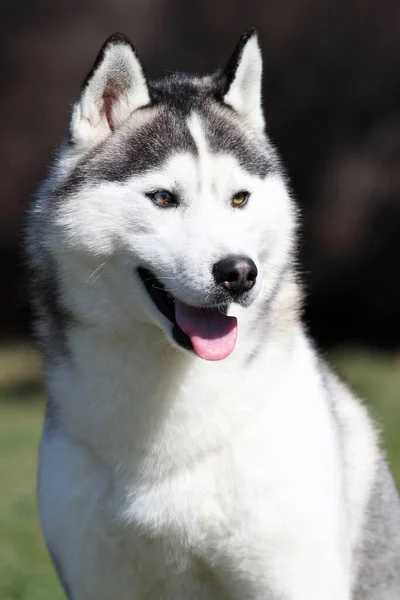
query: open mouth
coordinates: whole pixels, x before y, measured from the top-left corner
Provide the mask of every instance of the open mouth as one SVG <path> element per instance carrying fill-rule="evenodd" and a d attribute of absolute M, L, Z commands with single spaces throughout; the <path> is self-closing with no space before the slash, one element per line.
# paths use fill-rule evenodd
<path fill-rule="evenodd" d="M 149 269 L 138 267 L 138 274 L 157 309 L 172 323 L 172 334 L 175 342 L 185 349 L 192 350 L 201 358 L 212 361 L 221 360 L 229 356 L 235 347 L 237 336 L 237 319 L 231 316 L 227 316 L 225 311 L 219 307 L 195 307 L 187 305 L 173 296 Z"/>
<path fill-rule="evenodd" d="M 157 279 L 151 271 L 142 267 L 138 267 L 138 273 L 149 295 L 158 309 L 173 325 L 173 335 L 174 339 L 179 345 L 188 350 L 193 350 L 192 344 L 190 339 L 178 325 L 175 316 L 175 302 L 173 296 L 166 290 L 164 285 Z"/>

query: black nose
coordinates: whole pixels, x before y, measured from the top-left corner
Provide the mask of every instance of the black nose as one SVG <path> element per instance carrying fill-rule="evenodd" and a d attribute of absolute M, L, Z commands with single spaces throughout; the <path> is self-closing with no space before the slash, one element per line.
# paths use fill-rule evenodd
<path fill-rule="evenodd" d="M 237 296 L 249 290 L 254 286 L 258 273 L 257 268 L 253 260 L 245 256 L 234 256 L 229 256 L 214 264 L 213 269 L 214 278 L 217 284 L 222 286 L 234 296 Z"/>

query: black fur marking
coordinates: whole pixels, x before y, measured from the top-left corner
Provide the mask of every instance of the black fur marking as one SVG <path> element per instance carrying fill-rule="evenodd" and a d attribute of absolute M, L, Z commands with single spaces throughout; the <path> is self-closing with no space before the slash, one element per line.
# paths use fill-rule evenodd
<path fill-rule="evenodd" d="M 263 178 L 270 173 L 275 172 L 279 169 L 277 157 L 271 148 L 268 148 L 263 140 L 254 140 L 240 127 L 235 127 L 232 123 L 232 119 L 225 119 L 213 106 L 205 114 L 204 124 L 206 129 L 206 136 L 212 152 L 217 154 L 222 153 L 230 154 L 236 158 L 243 169 L 253 174 Z"/>
<path fill-rule="evenodd" d="M 243 119 L 237 116 L 234 110 L 222 102 L 223 91 L 226 85 L 224 74 L 217 72 L 208 79 L 204 80 L 200 83 L 196 78 L 183 74 L 175 74 L 162 80 L 150 83 L 149 88 L 153 104 L 166 105 L 170 111 L 187 118 L 194 111 L 198 112 L 204 123 L 208 143 L 212 152 L 231 154 L 236 157 L 242 167 L 251 173 L 264 177 L 268 173 L 279 169 L 278 159 L 276 154 L 271 147 L 266 144 L 265 138 L 254 138 L 243 126 Z"/>
<path fill-rule="evenodd" d="M 61 356 L 69 356 L 66 332 L 69 327 L 71 327 L 75 320 L 67 309 L 61 304 L 59 285 L 55 266 L 49 257 L 43 257 L 42 265 L 36 271 L 32 277 L 32 282 L 33 302 L 37 321 L 39 326 L 37 330 L 39 344 L 41 345 L 47 361 L 51 362 L 55 358 Z M 44 332 L 41 326 L 42 322 L 46 324 L 46 328 Z"/>
<path fill-rule="evenodd" d="M 230 87 L 234 80 L 236 76 L 236 72 L 239 64 L 242 57 L 243 51 L 247 43 L 252 37 L 257 35 L 256 28 L 251 28 L 243 33 L 238 42 L 228 62 L 224 72 L 226 78 L 224 87 L 222 93 L 221 101 L 224 96 L 228 93 Z"/>
<path fill-rule="evenodd" d="M 138 174 L 161 167 L 175 152 L 189 153 L 196 155 L 197 150 L 186 123 L 171 112 L 163 111 L 160 115 L 156 116 L 152 122 L 137 130 L 124 146 L 125 152 L 118 156 L 118 145 L 114 155 L 105 161 L 99 155 L 99 169 L 95 169 L 94 176 L 103 180 L 114 181 L 123 181 L 133 175 Z"/>
<path fill-rule="evenodd" d="M 45 276 L 39 279 L 37 283 L 37 289 L 42 297 L 43 303 L 46 307 L 49 315 L 52 321 L 59 330 L 62 330 L 68 321 L 68 313 L 62 306 L 60 300 L 59 284 L 55 274 L 55 269 L 50 267 L 49 268 Z"/>
<path fill-rule="evenodd" d="M 93 183 L 101 181 L 124 181 L 130 177 L 158 168 L 175 152 L 186 152 L 196 155 L 196 148 L 185 121 L 192 112 L 197 112 L 203 121 L 211 151 L 217 153 L 226 153 L 234 155 L 245 170 L 262 177 L 280 168 L 277 156 L 264 137 L 251 133 L 243 120 L 231 107 L 225 104 L 223 98 L 234 76 L 245 46 L 249 39 L 256 34 L 254 30 L 249 30 L 242 35 L 231 57 L 225 70 L 219 70 L 208 76 L 202 77 L 174 73 L 162 79 L 147 82 L 151 105 L 137 109 L 132 116 L 104 141 L 86 154 L 58 190 L 59 198 L 77 189 L 86 182 Z M 114 34 L 103 45 L 95 62 L 83 85 L 86 86 L 103 59 L 107 48 L 113 44 L 124 44 L 129 46 L 137 58 L 136 50 L 123 34 Z M 145 125 L 128 130 L 134 123 L 135 115 L 142 111 L 150 111 L 155 108 L 153 119 L 149 118 Z"/>
<path fill-rule="evenodd" d="M 279 170 L 279 164 L 274 151 L 262 139 L 253 140 L 239 124 L 236 128 L 231 118 L 225 119 L 214 100 L 201 103 L 198 98 L 192 97 L 192 101 L 183 94 L 179 97 L 178 106 L 164 102 L 160 112 L 155 114 L 154 118 L 144 125 L 135 129 L 127 138 L 123 128 L 87 154 L 56 192 L 58 199 L 76 191 L 87 182 L 93 184 L 103 181 L 123 182 L 133 176 L 142 174 L 161 167 L 174 153 L 189 153 L 196 157 L 197 148 L 188 128 L 185 117 L 190 114 L 189 108 L 196 109 L 203 121 L 207 139 L 211 152 L 232 154 L 245 171 L 262 177 Z M 150 110 L 146 108 L 137 110 Z"/>
<path fill-rule="evenodd" d="M 174 73 L 162 79 L 156 80 L 149 82 L 149 89 L 152 105 L 166 106 L 184 118 L 188 117 L 193 110 L 200 110 L 205 103 L 213 97 L 213 92 L 214 82 L 203 83 L 204 79 L 194 76 L 182 73 Z"/>
<path fill-rule="evenodd" d="M 143 72 L 144 73 L 142 65 L 135 48 L 131 42 L 128 37 L 121 33 L 114 33 L 110 36 L 109 36 L 100 49 L 93 65 L 89 72 L 84 80 L 81 85 L 81 91 L 83 91 L 87 86 L 95 73 L 103 61 L 106 52 L 109 47 L 113 45 L 123 45 L 128 46 L 136 57 L 140 64 Z"/>
<path fill-rule="evenodd" d="M 196 156 L 197 150 L 185 121 L 179 118 L 177 114 L 167 110 L 161 110 L 160 114 L 156 112 L 154 118 L 141 127 L 137 127 L 133 133 L 127 138 L 124 131 L 119 131 L 112 135 L 102 144 L 93 149 L 75 168 L 69 177 L 57 191 L 57 196 L 62 199 L 64 195 L 77 191 L 86 181 L 92 184 L 104 181 L 122 182 L 135 175 L 139 175 L 161 167 L 175 152 L 190 153 Z"/>

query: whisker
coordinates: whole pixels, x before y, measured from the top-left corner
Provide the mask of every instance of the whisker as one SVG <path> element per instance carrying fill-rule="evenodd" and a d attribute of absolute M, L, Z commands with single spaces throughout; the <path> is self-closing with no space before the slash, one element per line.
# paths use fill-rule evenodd
<path fill-rule="evenodd" d="M 85 282 L 85 285 L 89 283 L 90 282 L 92 283 L 96 281 L 100 275 L 100 273 L 99 271 L 103 268 L 107 261 L 105 261 L 99 265 L 91 274 L 87 279 Z M 94 280 L 93 278 L 96 274 L 97 273 L 99 274 L 97 276 Z"/>

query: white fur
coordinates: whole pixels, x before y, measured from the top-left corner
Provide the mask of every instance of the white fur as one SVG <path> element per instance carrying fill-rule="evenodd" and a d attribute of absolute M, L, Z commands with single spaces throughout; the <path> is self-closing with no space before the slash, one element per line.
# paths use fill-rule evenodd
<path fill-rule="evenodd" d="M 44 434 L 41 450 L 40 509 L 45 539 L 60 563 L 74 600 L 190 599 L 195 600 L 350 600 L 353 580 L 352 550 L 358 538 L 375 468 L 375 436 L 363 411 L 344 388 L 338 396 L 339 413 L 348 432 L 349 464 L 342 464 L 337 424 L 327 403 L 315 356 L 293 311 L 296 286 L 289 279 L 270 308 L 274 316 L 256 353 L 252 350 L 257 329 L 266 325 L 257 316 L 262 305 L 272 294 L 291 253 L 295 220 L 284 182 L 277 174 L 263 180 L 244 171 L 232 155 L 210 155 L 199 115 L 193 113 L 188 122 L 199 156 L 175 155 L 162 169 L 131 179 L 124 184 L 102 183 L 85 188 L 61 205 L 43 243 L 56 262 L 65 304 L 72 307 L 80 325 L 68 331 L 68 344 L 73 360 L 58 360 L 48 367 L 49 392 L 58 412 L 58 425 Z M 155 307 L 133 272 L 137 265 L 149 265 L 178 299 L 201 305 L 211 282 L 211 265 L 231 253 L 245 253 L 254 259 L 261 273 L 249 308 L 232 307 L 239 320 L 239 340 L 232 355 L 219 363 L 206 362 L 170 344 L 171 326 Z M 150 189 L 172 189 L 178 185 L 183 204 L 179 209 L 159 210 L 143 193 Z M 230 197 L 241 188 L 252 193 L 246 210 L 232 209 Z"/>
<path fill-rule="evenodd" d="M 238 112 L 257 130 L 262 130 L 264 127 L 264 120 L 261 102 L 262 80 L 262 58 L 257 35 L 253 34 L 246 43 L 243 49 L 235 74 L 235 76 L 223 100 Z"/>
<path fill-rule="evenodd" d="M 254 290 L 254 296 L 262 289 L 263 298 L 268 297 L 280 276 L 280 268 L 292 246 L 294 219 L 289 196 L 282 178 L 276 174 L 263 180 L 246 172 L 233 156 L 222 155 L 206 158 L 205 140 L 199 137 L 200 117 L 191 115 L 188 124 L 199 147 L 199 162 L 189 155 L 174 155 L 161 170 L 137 177 L 125 184 L 103 183 L 87 187 L 60 207 L 54 227 L 44 242 L 57 262 L 60 275 L 66 282 L 63 291 L 68 306 L 73 306 L 82 321 L 112 320 L 113 330 L 125 331 L 128 323 L 139 318 L 159 322 L 164 321 L 143 289 L 137 290 L 138 282 L 131 276 L 135 264 L 149 265 L 169 289 L 183 301 L 196 305 L 204 303 L 207 288 L 213 283 L 212 264 L 230 254 L 246 254 L 253 258 L 261 272 Z M 151 203 L 144 193 L 153 189 L 174 189 L 177 181 L 182 199 L 182 209 L 162 211 Z M 234 210 L 230 204 L 232 195 L 240 189 L 246 189 L 252 194 L 247 210 Z M 86 259 L 77 263 L 75 253 L 77 247 Z M 261 264 L 260 257 L 268 251 L 269 260 L 265 266 Z M 94 278 L 91 274 L 99 269 L 103 276 Z M 120 303 L 125 301 L 126 305 L 122 312 Z M 241 307 L 233 307 L 240 314 Z M 116 310 L 113 316 L 106 313 Z"/>
<path fill-rule="evenodd" d="M 354 548 L 359 547 L 379 455 L 375 432 L 363 407 L 329 371 L 325 374 L 299 320 L 299 292 L 294 273 L 295 210 L 284 180 L 277 170 L 262 178 L 246 170 L 232 153 L 212 153 L 205 134 L 204 113 L 193 111 L 186 123 L 198 153 L 174 153 L 163 165 L 121 182 L 87 181 L 56 204 L 52 193 L 66 182 L 85 152 L 107 139 L 109 157 L 122 150 L 137 128 L 148 125 L 164 108 L 146 107 L 151 99 L 141 66 L 130 45 L 120 39 L 106 46 L 103 57 L 74 108 L 71 127 L 73 145 L 64 149 L 31 214 L 29 245 L 32 263 L 38 272 L 50 267 L 57 273 L 60 299 L 74 317 L 62 333 L 67 350 L 47 348 L 46 370 L 53 417 L 49 419 L 42 438 L 39 485 L 39 505 L 44 536 L 73 600 L 350 600 L 357 573 Z M 136 273 L 139 266 L 150 269 L 177 299 L 195 306 L 204 306 L 214 285 L 212 265 L 230 255 L 246 255 L 255 262 L 259 273 L 246 307 L 232 304 L 229 311 L 238 318 L 238 341 L 233 353 L 221 362 L 207 362 L 175 345 L 171 323 L 159 312 Z M 255 34 L 247 40 L 224 101 L 236 111 L 234 117 L 224 106 L 212 106 L 260 143 L 264 124 L 261 106 L 261 55 Z M 155 190 L 171 190 L 181 199 L 178 208 L 161 209 L 145 194 Z M 51 317 L 42 306 L 39 333 L 50 345 L 54 342 Z M 250 193 L 246 208 L 233 208 L 232 197 L 242 189 Z M 214 86 L 214 77 L 194 80 L 193 87 Z M 110 103 L 107 89 L 117 92 Z"/>
<path fill-rule="evenodd" d="M 104 95 L 109 90 L 119 90 L 112 104 L 110 115 L 113 127 L 117 128 L 126 120 L 133 111 L 140 107 L 148 104 L 150 100 L 146 82 L 141 65 L 131 47 L 124 43 L 116 42 L 108 46 L 105 50 L 103 59 L 83 90 L 79 99 L 74 105 L 71 123 L 71 137 L 74 142 L 81 150 L 85 150 L 101 142 L 111 133 L 110 126 L 105 110 L 105 102 Z"/>

